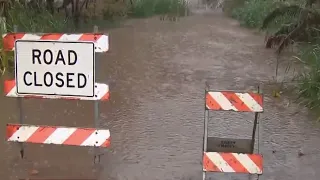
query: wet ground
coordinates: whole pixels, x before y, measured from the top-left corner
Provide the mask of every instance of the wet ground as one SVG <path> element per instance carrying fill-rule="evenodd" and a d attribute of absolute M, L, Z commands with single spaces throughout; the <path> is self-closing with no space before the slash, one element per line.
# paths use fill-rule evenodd
<path fill-rule="evenodd" d="M 22 161 L 19 157 L 19 148 L 17 144 L 1 141 L 0 148 L 1 169 L 0 176 L 2 180 L 14 180 L 28 177 L 45 178 L 98 178 L 102 180 L 201 180 L 202 165 L 201 167 L 204 105 L 204 84 L 208 78 L 213 89 L 246 90 L 253 90 L 257 84 L 262 84 L 265 91 L 265 112 L 261 115 L 259 151 L 264 155 L 265 163 L 264 175 L 259 178 L 265 180 L 318 180 L 320 176 L 320 125 L 315 123 L 313 118 L 309 117 L 306 110 L 285 96 L 275 99 L 271 97 L 269 82 L 273 79 L 275 68 L 275 57 L 271 50 L 264 49 L 262 36 L 240 27 L 237 22 L 218 13 L 201 13 L 181 19 L 177 22 L 161 21 L 157 18 L 127 21 L 122 27 L 107 31 L 111 38 L 111 49 L 107 54 L 98 56 L 98 81 L 110 84 L 111 92 L 111 100 L 100 105 L 100 127 L 111 129 L 112 145 L 111 149 L 105 149 L 99 165 L 94 165 L 91 148 L 31 145 L 25 145 L 26 157 Z M 94 127 L 92 102 L 84 102 L 52 100 L 24 100 L 25 123 L 36 124 Z M 250 137 L 253 119 L 253 114 L 211 113 L 210 128 L 210 135 L 226 137 Z M 0 97 L 1 130 L 2 138 L 5 133 L 5 124 L 9 122 L 17 122 L 16 99 Z M 211 174 L 208 179 L 217 180 L 233 179 L 235 180 L 248 179 L 247 175 L 228 176 L 221 174 Z M 299 156 L 299 151 L 303 152 L 305 156 Z M 35 168 L 39 173 L 32 172 Z"/>

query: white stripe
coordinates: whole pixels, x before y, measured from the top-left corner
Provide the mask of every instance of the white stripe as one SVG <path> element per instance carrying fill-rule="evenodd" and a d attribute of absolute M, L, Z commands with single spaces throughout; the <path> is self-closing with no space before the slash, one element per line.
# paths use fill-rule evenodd
<path fill-rule="evenodd" d="M 11 141 L 24 142 L 33 135 L 33 133 L 40 127 L 36 126 L 21 126 L 9 139 L 8 137 L 8 141 Z"/>
<path fill-rule="evenodd" d="M 42 143 L 47 144 L 61 144 L 67 139 L 75 132 L 77 128 L 58 128 Z"/>
<path fill-rule="evenodd" d="M 95 43 L 96 50 L 94 51 L 99 52 L 105 52 L 109 50 L 109 39 L 107 35 L 102 35 Z"/>
<path fill-rule="evenodd" d="M 223 110 L 231 110 L 238 111 L 224 95 L 220 92 L 209 92 L 209 96 L 210 94 L 212 98 L 220 105 Z"/>
<path fill-rule="evenodd" d="M 5 95 L 8 96 L 15 96 L 16 92 L 16 86 L 15 86 Z"/>
<path fill-rule="evenodd" d="M 78 41 L 82 35 L 83 34 L 64 34 L 60 37 L 59 41 Z"/>
<path fill-rule="evenodd" d="M 110 134 L 109 130 L 96 130 L 80 145 L 83 146 L 101 146 L 108 138 L 109 140 Z"/>
<path fill-rule="evenodd" d="M 98 97 L 73 97 L 71 98 L 76 98 L 80 100 L 99 100 L 109 92 L 109 86 L 106 84 L 96 83 L 94 84 L 98 87 L 96 88 L 95 89 L 95 95 Z M 50 96 L 46 96 L 30 94 L 18 95 L 16 92 L 16 86 L 14 86 L 6 96 L 11 97 L 24 97 L 30 95 L 44 98 L 51 99 L 60 99 L 69 98 L 65 96 L 53 96 L 55 95 Z"/>
<path fill-rule="evenodd" d="M 213 164 L 217 166 L 222 172 L 235 172 L 233 168 L 221 157 L 219 153 L 215 152 L 210 152 L 206 153 L 206 154 L 210 160 L 211 160 Z"/>
<path fill-rule="evenodd" d="M 257 101 L 253 99 L 250 94 L 246 93 L 235 93 L 247 106 L 249 108 L 253 111 L 251 112 L 263 112 L 263 108 L 256 102 Z"/>
<path fill-rule="evenodd" d="M 262 174 L 262 170 L 249 158 L 247 154 L 244 154 L 232 153 L 237 160 L 245 167 L 250 174 Z"/>
<path fill-rule="evenodd" d="M 20 39 L 25 40 L 37 40 L 41 39 L 41 36 L 34 34 L 26 34 Z"/>

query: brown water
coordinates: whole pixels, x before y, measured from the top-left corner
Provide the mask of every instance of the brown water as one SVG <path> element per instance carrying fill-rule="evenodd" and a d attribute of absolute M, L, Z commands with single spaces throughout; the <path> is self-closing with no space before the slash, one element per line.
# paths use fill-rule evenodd
<path fill-rule="evenodd" d="M 111 130 L 112 148 L 103 150 L 104 154 L 99 165 L 93 165 L 92 149 L 76 147 L 26 145 L 26 159 L 19 159 L 19 148 L 17 144 L 1 141 L 0 156 L 2 164 L 0 172 L 1 180 L 12 180 L 29 176 L 31 169 L 40 171 L 33 177 L 78 178 L 98 178 L 102 180 L 196 180 L 201 179 L 201 169 L 204 103 L 204 83 L 209 77 L 211 86 L 216 89 L 251 90 L 259 83 L 264 84 L 265 96 L 265 111 L 260 117 L 261 122 L 260 131 L 261 132 L 259 149 L 265 159 L 264 175 L 259 178 L 265 180 L 318 180 L 320 176 L 320 133 L 319 124 L 313 123 L 313 118 L 308 118 L 306 110 L 287 98 L 273 99 L 268 84 L 274 76 L 275 57 L 272 51 L 263 48 L 263 37 L 240 27 L 237 22 L 216 13 L 200 14 L 183 18 L 176 22 L 164 22 L 156 18 L 128 21 L 122 27 L 110 30 L 111 46 L 110 52 L 98 57 L 98 81 L 110 84 L 111 92 L 111 101 L 101 104 L 101 119 L 100 126 Z M 25 123 L 34 124 L 77 126 L 93 126 L 93 102 L 82 102 L 51 100 L 24 100 L 24 107 L 26 118 Z M 249 137 L 251 133 L 253 114 L 211 113 L 210 135 L 229 137 Z M 5 124 L 9 122 L 17 122 L 16 104 L 15 99 L 0 97 L 1 131 L 5 135 Z M 208 179 L 216 180 L 235 179 L 248 179 L 248 175 L 239 175 L 211 174 Z M 304 156 L 298 156 L 298 151 L 303 151 Z"/>

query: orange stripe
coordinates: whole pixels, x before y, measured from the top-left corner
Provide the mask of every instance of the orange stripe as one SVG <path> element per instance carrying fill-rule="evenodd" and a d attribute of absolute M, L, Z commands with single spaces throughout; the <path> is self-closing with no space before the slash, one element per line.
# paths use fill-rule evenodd
<path fill-rule="evenodd" d="M 3 38 L 3 47 L 5 51 L 12 51 L 14 47 L 15 41 L 15 40 L 22 39 L 25 34 L 26 33 L 9 33 L 4 37 Z"/>
<path fill-rule="evenodd" d="M 203 169 L 207 170 L 205 171 L 221 172 L 222 172 L 208 157 L 206 154 L 207 153 L 204 153 L 203 160 Z"/>
<path fill-rule="evenodd" d="M 102 101 L 107 100 L 108 100 L 110 96 L 109 92 L 105 94 L 101 99 Z"/>
<path fill-rule="evenodd" d="M 235 172 L 248 173 L 249 173 L 247 169 L 231 154 L 233 153 L 219 153 L 224 160 L 233 168 Z"/>
<path fill-rule="evenodd" d="M 14 87 L 15 85 L 15 80 L 5 80 L 4 83 L 4 92 L 6 96 Z"/>
<path fill-rule="evenodd" d="M 69 145 L 79 145 L 83 143 L 95 130 L 93 129 L 77 129 L 69 138 L 65 140 L 62 144 Z"/>
<path fill-rule="evenodd" d="M 247 155 L 261 170 L 262 172 L 263 169 L 263 159 L 262 155 L 258 154 L 249 154 Z"/>
<path fill-rule="evenodd" d="M 207 93 L 206 96 L 206 106 L 211 110 L 220 110 L 222 109 L 220 105 L 213 99 L 209 93 Z"/>
<path fill-rule="evenodd" d="M 109 138 L 100 146 L 103 147 L 109 147 L 111 143 L 111 139 Z"/>
<path fill-rule="evenodd" d="M 250 107 L 249 109 L 248 106 L 233 92 L 221 92 L 231 103 L 231 104 L 235 106 L 238 111 L 251 111 Z"/>
<path fill-rule="evenodd" d="M 49 127 L 39 127 L 27 140 L 27 142 L 36 143 L 43 143 L 56 129 L 57 128 Z"/>
<path fill-rule="evenodd" d="M 11 124 L 7 124 L 6 131 L 6 138 L 9 139 L 21 126 L 22 125 Z"/>
<path fill-rule="evenodd" d="M 88 33 L 84 33 L 86 34 L 82 34 L 82 36 L 78 39 L 81 41 L 92 41 L 96 42 L 102 35 L 103 34 L 96 34 Z"/>
<path fill-rule="evenodd" d="M 59 40 L 63 34 L 53 33 L 49 33 L 51 34 L 45 34 L 41 36 L 41 40 Z"/>
<path fill-rule="evenodd" d="M 263 96 L 261 94 L 255 93 L 248 93 L 262 108 L 263 106 Z"/>

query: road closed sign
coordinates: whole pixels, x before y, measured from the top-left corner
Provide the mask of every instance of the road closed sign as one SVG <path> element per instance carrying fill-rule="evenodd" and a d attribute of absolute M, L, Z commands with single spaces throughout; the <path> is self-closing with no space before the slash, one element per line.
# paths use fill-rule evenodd
<path fill-rule="evenodd" d="M 93 42 L 71 42 L 49 41 L 39 41 L 17 40 L 15 46 L 15 66 L 17 93 L 20 94 L 48 95 L 69 96 L 77 96 L 92 97 L 94 96 L 95 76 L 95 48 Z"/>

